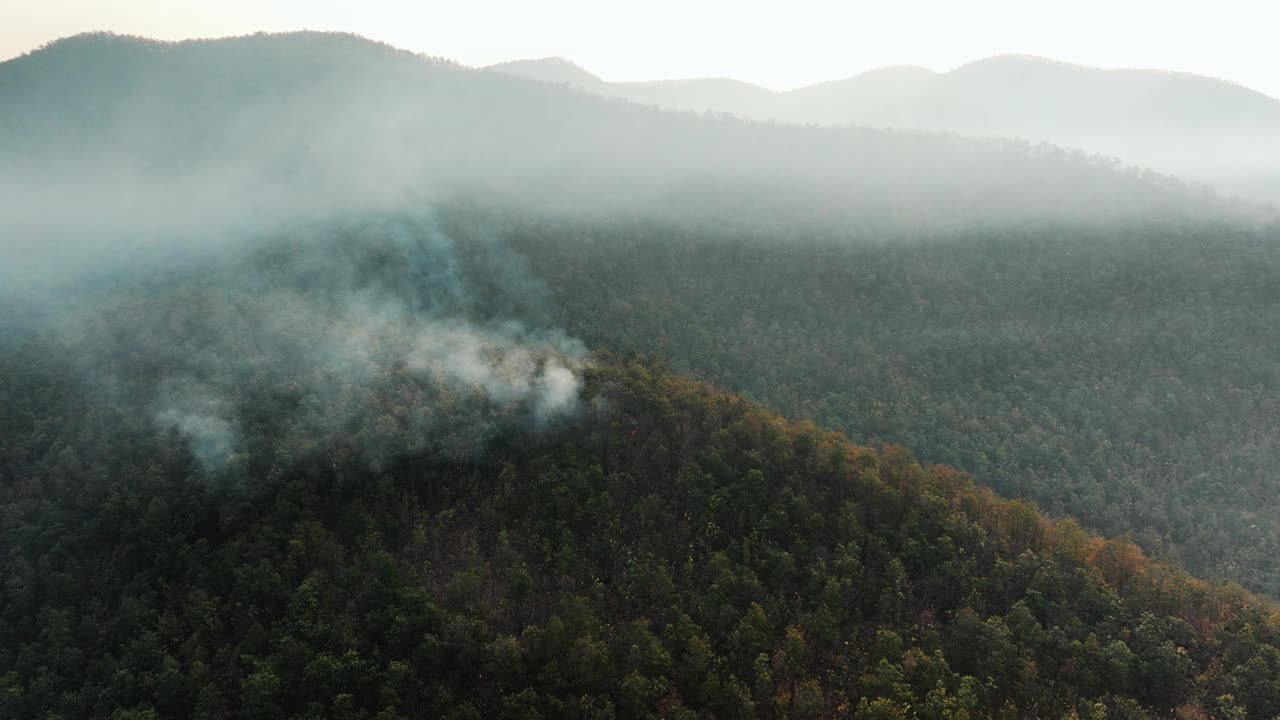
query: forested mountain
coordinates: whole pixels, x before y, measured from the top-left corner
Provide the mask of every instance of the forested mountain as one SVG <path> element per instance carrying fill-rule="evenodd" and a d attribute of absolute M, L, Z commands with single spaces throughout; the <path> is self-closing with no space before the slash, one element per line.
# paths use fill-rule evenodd
<path fill-rule="evenodd" d="M 1154 554 L 1207 575 L 1227 577 L 1280 596 L 1280 522 L 1275 467 L 1279 467 L 1280 381 L 1280 235 L 1209 224 L 1094 229 L 1076 226 L 1023 227 L 929 240 L 871 243 L 722 233 L 661 223 L 541 222 L 509 217 L 498 228 L 556 293 L 565 326 L 591 345 L 658 354 L 688 372 L 867 442 L 885 440 L 907 445 L 930 461 L 958 464 L 1006 494 L 1031 498 L 1054 514 L 1069 515 L 1105 532 L 1130 534 Z M 479 215 L 463 213 L 454 229 L 461 233 Z"/>
<path fill-rule="evenodd" d="M 392 207 L 472 194 L 520 203 L 543 212 L 655 214 L 750 227 L 765 223 L 793 230 L 817 225 L 852 232 L 940 230 L 1042 217 L 1094 222 L 1236 212 L 1225 204 L 1166 177 L 1116 171 L 1107 160 L 1046 146 L 864 129 L 802 128 L 672 113 L 420 57 L 352 36 L 303 33 L 169 44 L 109 35 L 77 36 L 0 65 L 0 179 L 6 224 L 29 231 L 61 223 L 74 236 L 87 224 L 99 233 L 140 218 L 169 231 L 249 219 L 255 226 L 274 220 Z M 68 204 L 79 208 L 73 215 L 56 211 Z"/>
<path fill-rule="evenodd" d="M 1275 606 L 1236 588 L 1212 586 L 1150 561 L 1130 542 L 1092 538 L 1071 521 L 1049 523 L 1029 505 L 1001 500 L 955 469 L 921 465 L 902 447 L 872 450 L 673 375 L 658 361 L 582 355 L 569 343 L 536 341 L 547 310 L 534 283 L 495 279 L 506 262 L 497 244 L 459 237 L 447 245 L 429 217 L 313 228 L 271 241 L 195 275 L 139 273 L 0 354 L 0 544 L 0 711 L 5 717 L 682 718 L 1273 717 L 1280 709 L 1280 625 Z M 540 412 L 552 366 L 578 379 L 552 413 Z M 481 346 L 469 353 L 437 333 L 466 331 Z"/>
<path fill-rule="evenodd" d="M 0 717 L 497 718 L 1272 718 L 1280 714 L 1280 610 L 1250 589 L 1280 595 L 1275 517 L 1278 232 L 1269 213 L 1061 148 L 867 129 L 788 126 L 669 112 L 401 52 L 354 36 L 306 33 L 171 44 L 107 35 L 77 36 L 0 65 Z M 1197 580 L 1164 560 L 1249 586 Z"/>
<path fill-rule="evenodd" d="M 564 83 L 587 91 L 680 110 L 725 112 L 753 119 L 825 125 L 850 124 L 947 132 L 976 137 L 1001 136 L 1062 145 L 1120 158 L 1123 162 L 1214 185 L 1224 191 L 1272 203 L 1280 203 L 1280 101 L 1242 86 L 1190 74 L 1143 70 L 1104 70 L 1026 56 L 1009 55 L 984 59 L 942 74 L 911 66 L 872 70 L 850 78 L 779 92 L 728 80 L 606 82 L 560 58 L 507 63 L 489 69 L 550 82 Z M 573 73 L 553 73 L 555 67 L 574 67 Z"/>

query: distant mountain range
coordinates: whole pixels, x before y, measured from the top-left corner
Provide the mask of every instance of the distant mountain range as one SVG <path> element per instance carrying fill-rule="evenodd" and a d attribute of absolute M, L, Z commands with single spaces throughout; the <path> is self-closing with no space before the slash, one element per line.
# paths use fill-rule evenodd
<path fill-rule="evenodd" d="M 225 230 L 228 223 L 253 225 L 446 201 L 464 196 L 581 216 L 633 213 L 778 234 L 820 231 L 871 236 L 944 232 L 967 227 L 1067 221 L 1091 223 L 1155 218 L 1238 216 L 1240 207 L 1164 176 L 1119 171 L 1106 161 L 1053 146 L 866 128 L 771 124 L 669 111 L 408 53 L 355 36 L 303 33 L 170 43 L 104 34 L 71 37 L 0 65 L 0 224 L 41 245 L 51 232 L 77 239 L 100 237 L 110 228 L 136 239 L 139 218 L 157 235 Z M 627 85 L 654 104 L 679 95 L 687 107 L 710 94 L 691 82 Z M 583 72 L 561 61 L 514 66 L 545 70 L 553 78 L 584 78 Z M 749 97 L 751 86 L 717 81 L 718 97 Z M 86 257 L 77 249 L 67 262 Z"/>
<path fill-rule="evenodd" d="M 840 80 L 779 92 L 735 80 L 718 78 L 640 82 L 609 82 L 562 58 L 516 61 L 490 66 L 489 70 L 575 87 L 585 91 L 678 110 L 728 113 L 758 120 L 821 125 L 857 125 L 937 131 L 972 136 L 1014 137 L 1075 147 L 1214 186 L 1229 193 L 1272 202 L 1280 201 L 1280 100 L 1239 85 L 1196 75 L 1148 70 L 1107 70 L 1018 55 L 1005 55 L 978 61 L 943 74 L 915 66 L 886 67 Z"/>

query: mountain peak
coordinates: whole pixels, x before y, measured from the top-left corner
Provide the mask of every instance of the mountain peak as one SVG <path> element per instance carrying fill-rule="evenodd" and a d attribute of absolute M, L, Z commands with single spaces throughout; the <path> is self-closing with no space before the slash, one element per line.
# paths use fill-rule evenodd
<path fill-rule="evenodd" d="M 956 68 L 948 74 L 966 74 L 972 72 L 1001 72 L 1010 71 L 1014 72 L 1051 69 L 1087 71 L 1093 71 L 1099 69 L 1091 67 L 1030 54 L 1014 53 L 1006 53 L 983 58 L 966 63 Z"/>
<path fill-rule="evenodd" d="M 170 41 L 104 31 L 85 32 L 54 40 L 25 54 L 20 58 L 40 58 L 40 61 L 101 63 L 103 57 L 110 55 L 186 51 L 196 48 L 219 54 L 223 54 L 228 47 L 241 52 L 264 52 L 281 57 L 300 51 L 311 53 L 342 53 L 348 58 L 375 58 L 392 55 L 423 58 L 438 63 L 452 63 L 444 59 L 414 53 L 350 32 L 302 30 L 276 33 L 258 32 L 243 35 Z"/>
<path fill-rule="evenodd" d="M 563 83 L 583 87 L 593 87 L 603 82 L 599 77 L 566 58 L 555 56 L 541 58 L 512 60 L 484 67 L 483 70 L 497 72 L 550 83 Z"/>
<path fill-rule="evenodd" d="M 853 77 L 897 76 L 937 76 L 937 72 L 926 67 L 918 65 L 906 64 L 900 64 L 873 68 L 865 71 Z"/>

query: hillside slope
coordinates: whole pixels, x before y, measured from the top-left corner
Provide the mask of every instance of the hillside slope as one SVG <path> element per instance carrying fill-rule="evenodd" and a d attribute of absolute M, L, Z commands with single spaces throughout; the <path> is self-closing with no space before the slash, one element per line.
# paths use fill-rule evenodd
<path fill-rule="evenodd" d="M 911 447 L 929 461 L 959 465 L 1006 494 L 1031 498 L 1056 515 L 1073 517 L 1102 532 L 1131 534 L 1154 554 L 1205 575 L 1229 578 L 1280 597 L 1280 510 L 1277 489 L 1280 347 L 1280 234 L 1201 224 L 1137 227 L 1031 226 L 901 242 L 851 242 L 837 237 L 756 235 L 668 223 L 539 221 L 517 215 L 497 224 L 485 213 L 461 213 L 450 224 L 459 235 L 473 225 L 508 238 L 556 295 L 565 327 L 589 343 L 631 352 L 655 352 L 678 368 L 802 418 L 846 431 L 858 442 L 890 441 Z"/>
<path fill-rule="evenodd" d="M 217 257 L 132 268 L 83 293 L 26 334 L 0 340 L 0 715 L 77 718 L 717 717 L 770 718 L 1273 717 L 1280 708 L 1280 623 L 1275 606 L 1236 587 L 1213 586 L 1150 561 L 1129 541 L 1092 538 L 1072 522 L 1049 523 L 1027 503 L 1003 501 L 955 469 L 920 466 L 904 448 L 862 448 L 809 422 L 797 423 L 671 373 L 660 362 L 591 354 L 559 328 L 555 299 L 499 239 L 452 232 L 429 215 L 314 225 Z"/>
<path fill-rule="evenodd" d="M 272 467 L 231 488 L 205 472 L 178 436 L 141 433 L 113 407 L 88 408 L 53 360 L 5 373 L 6 412 L 39 420 L 25 432 L 6 432 L 0 572 L 0 707 L 9 718 L 56 712 L 63 717 L 618 717 L 862 718 L 1272 716 L 1280 706 L 1280 629 L 1274 607 L 1240 591 L 1210 586 L 1148 561 L 1131 543 L 1091 539 L 1071 523 L 1047 523 L 1026 504 L 1003 502 L 947 467 L 923 468 L 899 447 L 872 452 L 809 424 L 794 424 L 648 363 L 620 361 L 597 355 L 582 389 L 590 407 L 564 427 L 502 432 L 484 454 L 469 460 L 417 449 L 372 464 L 343 434 L 317 436 L 282 460 L 279 406 L 250 407 L 276 458 L 247 454 L 245 467 Z M 361 444 L 398 431 L 414 402 L 393 385 L 381 391 L 382 416 L 358 430 Z M 94 439 L 90 429 L 120 427 Z"/>

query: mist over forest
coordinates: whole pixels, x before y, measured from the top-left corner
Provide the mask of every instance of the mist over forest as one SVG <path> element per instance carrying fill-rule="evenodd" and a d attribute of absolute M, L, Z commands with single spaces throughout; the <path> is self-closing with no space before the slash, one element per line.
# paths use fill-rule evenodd
<path fill-rule="evenodd" d="M 168 44 L 108 35 L 79 35 L 3 64 L 0 79 L 7 110 L 0 126 L 5 221 L 25 238 L 62 231 L 61 248 L 95 242 L 114 231 L 111 247 L 140 241 L 138 226 L 172 238 L 212 230 L 222 242 L 273 224 L 364 211 L 392 211 L 467 197 L 572 215 L 655 214 L 752 228 L 766 222 L 797 233 L 816 228 L 850 234 L 944 232 L 977 224 L 1022 221 L 1139 221 L 1169 216 L 1249 213 L 1205 189 L 1143 171 L 1118 172 L 1112 160 L 1058 147 L 1008 140 L 979 141 L 924 133 L 850 128 L 817 129 L 657 111 L 422 57 L 347 35 L 296 34 Z"/>
<path fill-rule="evenodd" d="M 1105 70 L 1023 55 L 1004 55 L 973 61 L 944 74 L 916 66 L 886 66 L 843 79 L 777 92 L 739 81 L 719 78 L 637 82 L 607 82 L 562 58 L 514 61 L 491 66 L 489 70 L 572 87 L 587 92 L 670 109 L 731 114 L 757 120 L 819 125 L 854 125 L 934 131 L 973 137 L 1000 137 L 1052 143 L 1113 157 L 1125 165 L 1150 168 L 1214 187 L 1223 192 L 1274 205 L 1280 200 L 1280 100 L 1234 83 L 1196 75 L 1155 70 Z"/>
<path fill-rule="evenodd" d="M 0 64 L 0 716 L 19 718 L 1088 718 L 1272 718 L 1280 713 L 1280 434 L 1280 222 L 1269 189 L 1276 100 L 1192 77 L 1106 72 L 1004 57 L 941 75 L 904 67 L 780 95 L 725 82 L 607 83 L 566 62 L 533 61 L 479 70 L 346 34 L 305 32 L 171 43 L 98 32 L 64 39 Z M 1048 72 L 1073 90 L 1025 116 L 1027 95 Z M 1144 114 L 1169 120 L 1156 129 L 1131 124 Z M 1111 118 L 1062 108 L 1110 108 Z"/>

